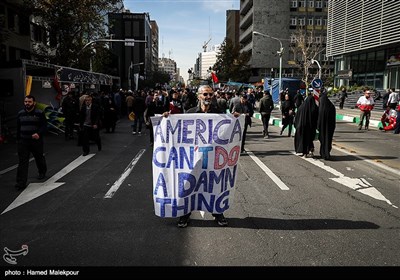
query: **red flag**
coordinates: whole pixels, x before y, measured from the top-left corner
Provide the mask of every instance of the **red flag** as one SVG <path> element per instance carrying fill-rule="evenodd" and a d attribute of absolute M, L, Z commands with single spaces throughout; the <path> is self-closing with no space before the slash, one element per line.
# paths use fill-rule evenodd
<path fill-rule="evenodd" d="M 216 83 L 218 83 L 218 78 L 214 72 L 211 72 L 213 82 Z"/>

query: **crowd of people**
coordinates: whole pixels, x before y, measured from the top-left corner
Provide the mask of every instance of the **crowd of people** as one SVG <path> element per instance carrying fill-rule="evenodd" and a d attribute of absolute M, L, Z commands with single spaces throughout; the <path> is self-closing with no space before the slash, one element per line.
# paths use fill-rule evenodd
<path fill-rule="evenodd" d="M 104 133 L 114 133 L 119 119 L 128 118 L 132 120 L 130 127 L 132 135 L 140 135 L 144 127 L 149 129 L 149 141 L 152 145 L 154 141 L 153 128 L 150 118 L 156 115 L 167 117 L 172 114 L 197 113 L 207 113 L 230 114 L 236 117 L 245 115 L 245 126 L 243 130 L 241 153 L 245 153 L 246 136 L 248 127 L 252 125 L 252 116 L 257 109 L 261 116 L 263 127 L 262 136 L 266 139 L 270 138 L 268 128 L 271 114 L 275 107 L 270 92 L 257 89 L 237 90 L 229 88 L 215 89 L 205 85 L 194 90 L 173 88 L 169 90 L 159 88 L 150 90 L 128 91 L 121 89 L 117 92 L 90 94 L 83 92 L 78 95 L 73 92 L 69 92 L 60 105 L 65 118 L 65 140 L 77 139 L 77 144 L 82 147 L 83 157 L 90 153 L 90 141 L 95 141 L 98 151 L 102 150 L 100 130 L 104 129 Z M 292 97 L 286 89 L 280 93 L 280 108 L 282 120 L 281 136 L 288 127 L 288 137 L 292 137 L 292 128 L 295 127 L 294 144 L 294 149 L 299 156 L 314 157 L 314 142 L 317 130 L 320 143 L 320 157 L 329 161 L 334 132 L 336 127 L 336 109 L 323 89 L 317 96 L 312 93 L 305 98 L 299 91 Z M 20 190 L 26 188 L 30 153 L 34 156 L 38 171 L 38 180 L 44 179 L 47 171 L 46 161 L 44 155 L 43 138 L 47 125 L 46 118 L 43 112 L 35 108 L 36 102 L 34 96 L 30 95 L 25 97 L 23 110 L 19 112 L 17 120 L 17 138 L 19 162 L 15 187 Z M 380 130 L 387 131 L 393 129 L 395 134 L 399 133 L 400 115 L 399 94 L 391 89 L 386 102 L 386 109 L 381 119 L 383 126 Z M 369 130 L 369 120 L 374 104 L 374 98 L 369 90 L 365 90 L 363 95 L 357 100 L 357 106 L 361 111 L 359 129 L 361 129 L 365 118 L 365 129 Z M 224 214 L 213 214 L 220 227 L 229 225 Z M 188 225 L 190 213 L 179 218 L 178 227 L 184 228 Z M 347 94 L 345 88 L 341 88 L 341 102 L 338 108 L 342 108 Z"/>

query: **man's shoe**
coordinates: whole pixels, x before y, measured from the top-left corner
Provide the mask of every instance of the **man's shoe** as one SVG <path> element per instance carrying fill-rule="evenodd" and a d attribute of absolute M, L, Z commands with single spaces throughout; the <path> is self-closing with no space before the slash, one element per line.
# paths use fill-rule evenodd
<path fill-rule="evenodd" d="M 134 135 L 136 135 L 136 132 L 134 131 L 131 133 Z"/>
<path fill-rule="evenodd" d="M 219 226 L 224 227 L 228 226 L 228 223 L 226 219 L 223 214 L 214 214 L 215 219 L 217 222 Z"/>
<path fill-rule="evenodd" d="M 38 177 L 36 178 L 39 180 L 41 180 L 45 178 L 45 174 L 43 173 L 39 173 Z"/>
<path fill-rule="evenodd" d="M 178 226 L 180 228 L 186 228 L 188 225 L 189 220 L 189 216 L 181 216 L 178 221 L 177 227 Z"/>

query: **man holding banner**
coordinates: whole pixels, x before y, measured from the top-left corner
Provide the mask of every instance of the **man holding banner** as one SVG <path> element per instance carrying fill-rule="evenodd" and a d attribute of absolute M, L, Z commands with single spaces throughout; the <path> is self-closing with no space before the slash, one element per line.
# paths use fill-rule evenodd
<path fill-rule="evenodd" d="M 232 205 L 237 169 L 237 163 L 239 158 L 244 124 L 244 117 L 236 118 L 229 114 L 221 114 L 211 103 L 214 93 L 210 86 L 200 86 L 197 94 L 199 102 L 197 107 L 191 108 L 186 112 L 194 114 L 173 115 L 151 118 L 154 125 L 153 178 L 153 196 L 156 215 L 162 217 L 180 217 L 177 226 L 181 228 L 187 227 L 192 210 L 211 212 L 219 226 L 227 226 L 228 223 L 223 213 Z"/>

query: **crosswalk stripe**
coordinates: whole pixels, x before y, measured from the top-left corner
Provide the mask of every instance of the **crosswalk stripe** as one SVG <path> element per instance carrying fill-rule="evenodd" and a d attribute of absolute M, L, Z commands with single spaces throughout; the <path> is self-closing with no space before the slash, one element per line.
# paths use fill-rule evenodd
<path fill-rule="evenodd" d="M 267 166 L 257 157 L 256 157 L 254 153 L 246 149 L 247 154 L 251 157 L 260 168 L 265 172 L 267 176 L 271 178 L 271 180 L 275 182 L 276 185 L 282 190 L 289 190 L 289 189 L 286 184 L 283 183 Z"/>
<path fill-rule="evenodd" d="M 111 188 L 109 190 L 104 197 L 105 198 L 112 198 L 113 196 L 119 188 L 124 181 L 129 175 L 130 174 L 142 155 L 144 154 L 145 150 L 146 149 L 141 149 L 131 162 L 129 164 L 121 175 L 117 181 L 115 181 Z"/>

